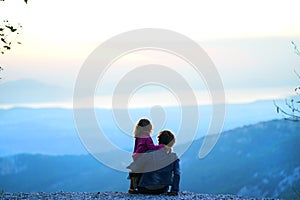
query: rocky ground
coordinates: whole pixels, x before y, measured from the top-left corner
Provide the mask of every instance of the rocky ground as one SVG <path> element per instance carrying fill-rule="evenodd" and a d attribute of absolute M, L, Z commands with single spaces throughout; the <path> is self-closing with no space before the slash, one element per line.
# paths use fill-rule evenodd
<path fill-rule="evenodd" d="M 176 199 L 185 200 L 183 199 L 188 199 L 199 200 L 197 199 L 206 200 L 234 200 L 257 199 L 255 198 L 247 198 L 239 196 L 226 194 L 227 195 L 220 195 L 200 194 L 189 192 L 180 192 L 178 196 L 175 197 L 163 195 L 139 195 L 141 194 L 136 195 L 130 194 L 123 192 L 98 192 L 93 193 L 89 192 L 66 192 L 46 193 L 42 192 L 30 193 L 23 193 L 20 192 L 16 193 L 4 193 L 0 195 L 0 200 L 9 199 L 21 199 L 23 200 L 28 199 L 32 200 L 43 199 L 51 200 L 58 199 L 75 200 L 88 199 L 86 200 L 93 199 L 106 199 L 129 200 L 137 200 L 141 199 L 145 200 L 150 199 L 165 199 L 169 200 Z M 268 198 L 271 199 L 273 198 Z"/>

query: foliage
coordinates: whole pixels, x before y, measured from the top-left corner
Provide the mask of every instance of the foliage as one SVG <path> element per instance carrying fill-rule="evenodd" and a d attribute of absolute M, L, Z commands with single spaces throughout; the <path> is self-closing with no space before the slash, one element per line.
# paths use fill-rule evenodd
<path fill-rule="evenodd" d="M 16 36 L 20 34 L 20 29 L 21 31 L 22 27 L 20 23 L 16 25 L 12 25 L 8 20 L 3 20 L 2 24 L 1 22 L 0 25 L 0 53 L 3 54 L 8 50 L 11 50 L 12 45 L 15 41 Z M 3 69 L 0 65 L 0 73 Z M 24 0 L 24 1 L 27 5 L 28 0 Z M 0 2 L 4 2 L 6 0 L 0 0 Z M 17 44 L 21 44 L 22 43 L 17 41 Z M 1 75 L 0 78 L 1 80 Z"/>
<path fill-rule="evenodd" d="M 297 86 L 294 90 L 295 94 L 296 95 L 291 98 L 287 99 L 285 99 L 285 108 L 282 107 L 277 105 L 274 100 L 274 104 L 277 110 L 277 113 L 279 113 L 283 114 L 284 119 L 296 122 L 300 122 L 300 86 Z M 294 48 L 294 51 L 296 55 L 300 56 L 300 52 L 295 43 L 293 41 L 291 42 Z M 294 72 L 299 79 L 300 81 L 300 76 L 295 69 Z"/>
<path fill-rule="evenodd" d="M 12 45 L 14 42 L 14 38 L 18 35 L 20 34 L 20 29 L 21 31 L 22 27 L 20 24 L 14 25 L 11 24 L 8 20 L 4 20 L 2 24 L 0 24 L 0 50 L 1 54 L 4 54 L 6 50 L 11 50 Z M 18 42 L 16 43 L 20 44 L 22 43 Z"/>
<path fill-rule="evenodd" d="M 24 0 L 24 1 L 27 5 L 28 0 Z M 1 1 L 6 1 L 4 0 L 0 0 Z"/>
<path fill-rule="evenodd" d="M 1 23 L 0 24 L 0 51 L 2 55 L 7 50 L 11 50 L 11 45 L 13 44 L 14 40 L 14 36 L 15 36 L 19 34 L 22 27 L 20 24 L 15 25 L 9 24 L 11 23 L 7 20 L 5 20 Z M 28 0 L 24 0 L 24 1 L 27 5 Z M 6 0 L 0 0 L 0 1 L 4 2 Z M 16 42 L 19 44 L 20 44 L 20 42 Z"/>

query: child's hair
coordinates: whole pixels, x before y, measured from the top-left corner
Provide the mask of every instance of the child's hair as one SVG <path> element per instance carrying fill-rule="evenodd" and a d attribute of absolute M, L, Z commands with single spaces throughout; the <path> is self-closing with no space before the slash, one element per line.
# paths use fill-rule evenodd
<path fill-rule="evenodd" d="M 158 137 L 158 140 L 159 144 L 163 144 L 168 146 L 171 147 L 175 144 L 175 137 L 173 133 L 171 131 L 167 130 L 162 130 L 164 131 L 161 131 Z"/>
<path fill-rule="evenodd" d="M 134 134 L 133 132 L 135 138 L 142 137 L 140 136 L 145 136 L 145 133 L 150 133 L 152 129 L 152 125 L 150 121 L 147 119 L 140 119 L 138 123 L 136 125 L 134 130 Z"/>

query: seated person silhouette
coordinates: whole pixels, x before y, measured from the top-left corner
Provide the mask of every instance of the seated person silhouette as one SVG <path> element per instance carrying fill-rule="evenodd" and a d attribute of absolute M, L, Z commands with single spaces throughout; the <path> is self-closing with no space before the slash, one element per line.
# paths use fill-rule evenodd
<path fill-rule="evenodd" d="M 178 195 L 180 178 L 180 171 L 179 160 L 176 154 L 165 149 L 154 150 L 146 152 L 137 159 L 130 164 L 127 168 L 131 170 L 129 174 L 129 179 L 131 180 L 129 192 L 131 194 L 161 194 L 166 193 L 173 196 Z M 175 142 L 175 137 L 173 133 L 167 130 L 165 130 L 159 133 L 158 140 L 159 144 L 163 144 L 172 147 Z"/>

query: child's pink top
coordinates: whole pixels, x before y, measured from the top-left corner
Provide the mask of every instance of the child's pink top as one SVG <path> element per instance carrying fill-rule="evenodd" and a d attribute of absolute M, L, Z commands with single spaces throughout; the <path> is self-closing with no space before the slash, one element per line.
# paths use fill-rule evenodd
<path fill-rule="evenodd" d="M 135 141 L 135 145 L 133 155 L 133 159 L 135 159 L 137 158 L 139 153 L 144 153 L 148 151 L 149 150 L 157 150 L 163 148 L 164 146 L 163 144 L 155 145 L 154 144 L 152 138 L 149 136 L 144 136 L 146 137 L 136 138 Z"/>

